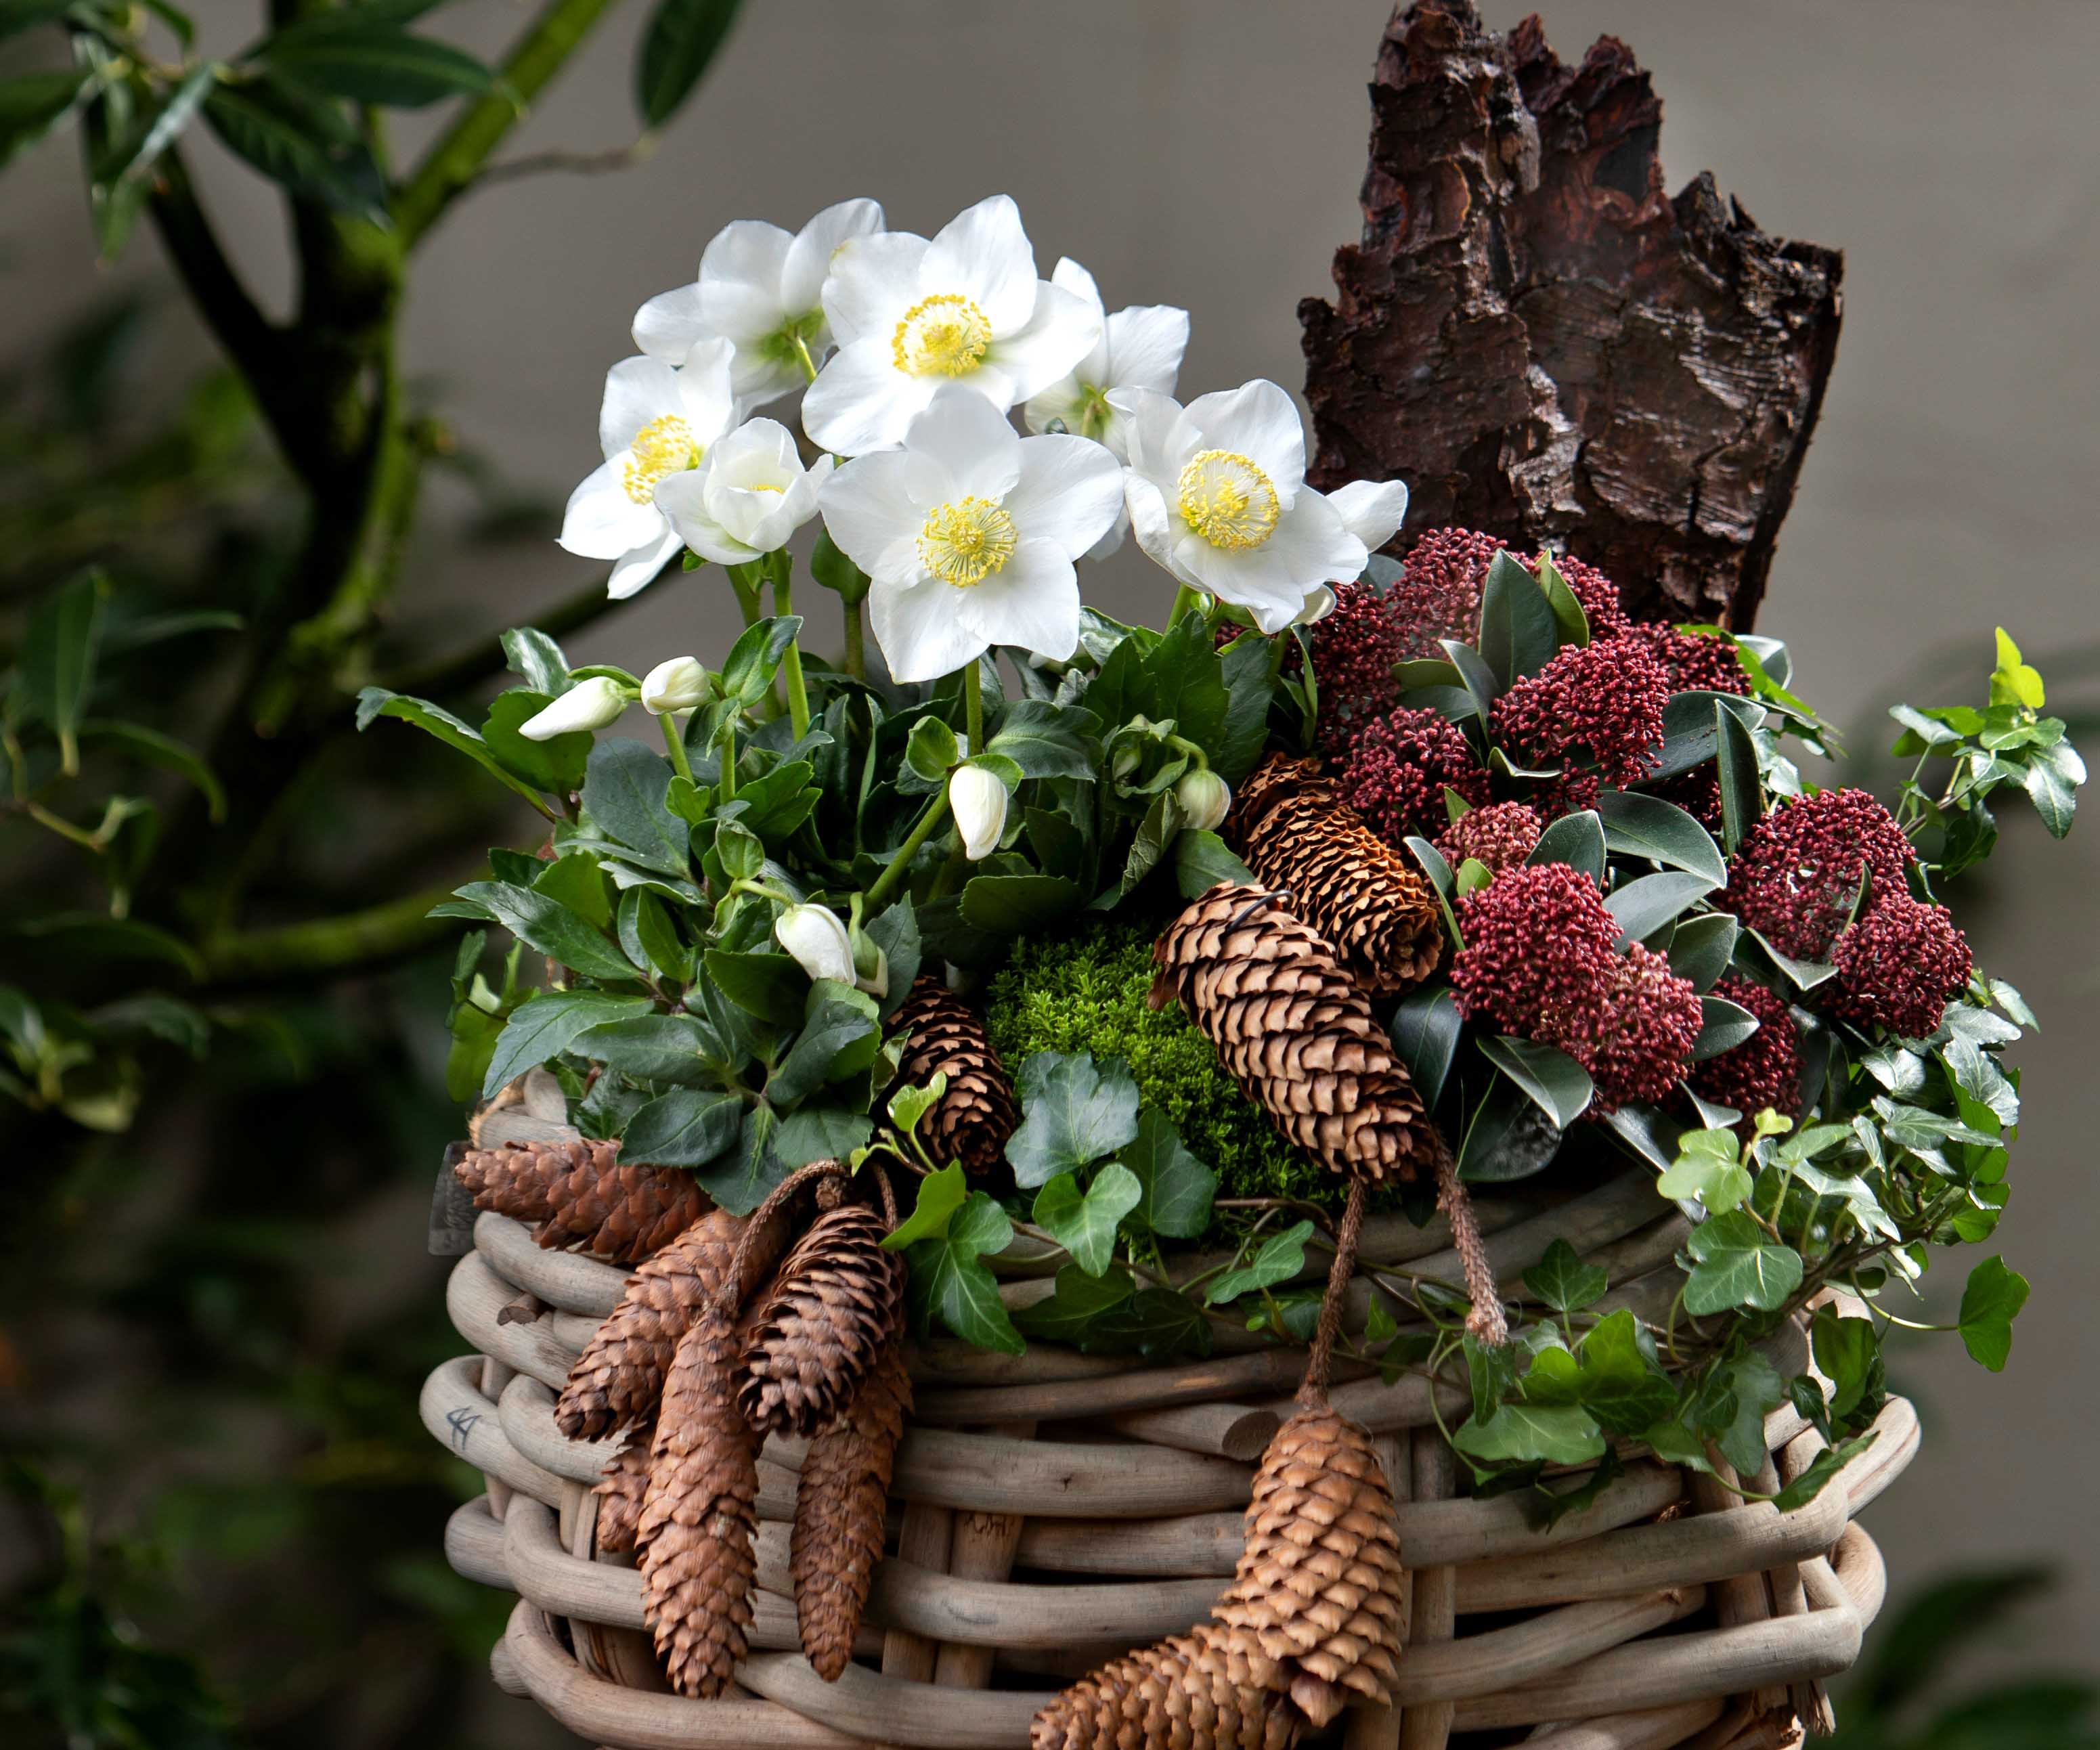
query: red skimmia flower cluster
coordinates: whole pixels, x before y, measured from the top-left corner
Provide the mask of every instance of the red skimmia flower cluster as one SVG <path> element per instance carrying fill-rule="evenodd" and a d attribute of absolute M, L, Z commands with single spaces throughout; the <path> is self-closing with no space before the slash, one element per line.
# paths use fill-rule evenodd
<path fill-rule="evenodd" d="M 1563 647 L 1538 673 L 1518 678 L 1494 704 L 1491 726 L 1497 741 L 1519 750 L 1532 764 L 1557 765 L 1573 755 L 1586 756 L 1604 781 L 1623 786 L 1642 777 L 1664 743 L 1663 710 L 1672 688 L 1662 663 L 1639 641 L 1610 637 Z"/>
<path fill-rule="evenodd" d="M 1335 606 L 1318 624 L 1311 643 L 1311 660 L 1319 694 L 1319 731 L 1322 751 L 1331 756 L 1344 755 L 1355 736 L 1388 707 L 1396 689 L 1392 667 L 1405 655 L 1407 639 L 1391 600 L 1366 580 L 1343 583 L 1335 589 Z"/>
<path fill-rule="evenodd" d="M 1715 635 L 1687 632 L 1666 624 L 1654 622 L 1627 622 L 1620 635 L 1643 643 L 1664 665 L 1673 691 L 1705 690 L 1748 695 L 1749 681 L 1732 642 Z"/>
<path fill-rule="evenodd" d="M 1900 1038 L 1926 1037 L 1938 1029 L 1948 1001 L 1967 985 L 1973 959 L 1965 937 L 1943 906 L 1920 902 L 1903 888 L 1876 893 L 1865 912 L 1838 937 L 1831 954 L 1838 971 L 1828 1005 L 1834 1012 L 1862 1026 L 1879 1025 Z"/>
<path fill-rule="evenodd" d="M 1695 1091 L 1705 1099 L 1732 1108 L 1748 1117 L 1769 1108 L 1786 1117 L 1797 1117 L 1801 1109 L 1802 1059 L 1799 1030 L 1784 998 L 1767 987 L 1733 974 L 1718 981 L 1714 993 L 1749 1010 L 1759 1021 L 1758 1030 L 1743 1043 L 1695 1065 L 1690 1078 Z"/>
<path fill-rule="evenodd" d="M 1471 809 L 1450 825 L 1436 842 L 1436 848 L 1454 870 L 1468 859 L 1476 860 L 1495 874 L 1522 864 L 1538 846 L 1544 825 L 1538 812 L 1524 803 L 1506 802 Z"/>
<path fill-rule="evenodd" d="M 1662 1100 L 1685 1071 L 1703 1019 L 1699 998 L 1690 981 L 1672 973 L 1665 959 L 1635 942 L 1621 953 L 1616 946 L 1619 930 L 1592 880 L 1567 865 L 1551 863 L 1510 868 L 1461 901 L 1458 919 L 1467 946 L 1452 962 L 1451 978 L 1462 1016 L 1490 1020 L 1507 1031 L 1559 1047 L 1585 1067 L 1596 1087 L 1593 1110 L 1607 1114 L 1630 1100 Z"/>
<path fill-rule="evenodd" d="M 1783 804 L 1763 816 L 1741 844 L 1719 901 L 1786 955 L 1811 961 L 1826 959 L 1855 901 L 1863 870 L 1870 875 L 1875 897 L 1906 890 L 1906 871 L 1915 854 L 1898 823 L 1874 797 L 1862 790 L 1846 788 L 1823 791 Z"/>
<path fill-rule="evenodd" d="M 1401 577 L 1391 586 L 1386 598 L 1402 637 L 1402 657 L 1439 658 L 1444 655 L 1438 641 L 1447 637 L 1470 641 L 1476 632 L 1484 582 L 1496 553 L 1507 545 L 1502 539 L 1456 527 L 1426 531 L 1409 551 Z"/>
<path fill-rule="evenodd" d="M 1433 834 L 1448 818 L 1443 792 L 1448 786 L 1476 808 L 1489 801 L 1489 774 L 1478 765 L 1464 734 L 1436 710 L 1404 708 L 1388 712 L 1362 725 L 1348 747 L 1339 782 L 1343 797 L 1374 830 L 1396 846 L 1409 834 Z"/>

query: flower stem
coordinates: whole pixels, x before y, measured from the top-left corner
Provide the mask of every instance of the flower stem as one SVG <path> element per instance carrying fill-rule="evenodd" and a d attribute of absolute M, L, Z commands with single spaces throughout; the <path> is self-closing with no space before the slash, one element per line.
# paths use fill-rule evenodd
<path fill-rule="evenodd" d="M 786 677 L 792 730 L 798 741 L 808 734 L 810 725 L 810 712 L 800 653 L 798 633 L 788 645 L 783 658 L 782 669 Z M 774 605 L 775 617 L 785 617 L 793 613 L 790 571 L 792 561 L 783 549 L 780 556 L 781 564 L 774 578 Z"/>
<path fill-rule="evenodd" d="M 966 721 L 967 753 L 973 757 L 985 752 L 982 698 L 978 672 L 980 661 L 974 659 L 956 672 L 965 706 Z"/>
<path fill-rule="evenodd" d="M 660 720 L 671 762 L 677 775 L 691 782 L 692 774 L 677 712 L 665 712 Z"/>
<path fill-rule="evenodd" d="M 844 664 L 847 672 L 855 680 L 866 681 L 866 671 L 862 609 L 860 602 L 844 603 Z"/>
<path fill-rule="evenodd" d="M 736 769 L 737 757 L 735 721 L 731 717 L 721 727 L 717 790 L 718 801 L 726 804 L 736 796 Z"/>
<path fill-rule="evenodd" d="M 945 787 L 931 799 L 907 837 L 867 893 L 867 908 L 871 914 L 877 910 L 898 885 L 914 857 L 948 813 L 948 800 Z"/>
<path fill-rule="evenodd" d="M 748 584 L 737 575 L 737 568 L 726 566 L 725 570 L 738 599 L 746 628 L 756 624 L 762 616 L 759 585 L 755 582 Z"/>
<path fill-rule="evenodd" d="M 1287 630 L 1271 636 L 1268 672 L 1269 683 L 1273 687 L 1280 678 L 1290 641 L 1290 633 Z"/>
<path fill-rule="evenodd" d="M 1179 587 L 1167 617 L 1167 628 L 1170 631 L 1188 611 L 1193 611 L 1200 613 L 1207 611 L 1206 599 L 1202 593 L 1184 582 Z"/>

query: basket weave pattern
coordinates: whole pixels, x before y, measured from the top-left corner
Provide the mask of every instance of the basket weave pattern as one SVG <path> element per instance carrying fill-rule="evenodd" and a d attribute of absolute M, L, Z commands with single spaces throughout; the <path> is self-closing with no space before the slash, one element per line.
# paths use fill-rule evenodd
<path fill-rule="evenodd" d="M 624 1281 L 617 1267 L 540 1248 L 517 1222 L 483 1214 L 448 1288 L 452 1320 L 477 1352 L 441 1364 L 423 1389 L 421 1417 L 435 1437 L 488 1479 L 488 1492 L 453 1515 L 446 1551 L 459 1573 L 519 1595 L 494 1673 L 592 1742 L 620 1750 L 880 1744 L 1021 1750 L 1040 1703 L 1098 1660 L 1202 1619 L 1234 1565 L 1252 1466 L 1303 1364 L 1302 1351 L 1261 1349 L 1170 1366 L 1090 1358 L 1040 1344 L 1017 1360 L 935 1343 L 914 1351 L 919 1402 L 892 1483 L 893 1554 L 877 1567 L 854 1664 L 827 1685 L 801 1659 L 788 1578 L 788 1535 L 802 1441 L 771 1439 L 761 1459 L 756 1621 L 735 1696 L 705 1703 L 667 1694 L 650 1646 L 633 1558 L 596 1551 L 594 1483 L 615 1447 L 563 1439 L 552 1420 L 555 1393 Z M 1393 1708 L 1349 1713 L 1324 1742 L 1438 1750 L 1451 1731 L 1555 1725 L 1529 1743 L 1551 1750 L 1641 1750 L 1771 1744 L 1826 1713 L 1820 1682 L 1850 1665 L 1884 1592 L 1880 1556 L 1853 1518 L 1903 1470 L 1918 1445 L 1911 1407 L 1891 1400 L 1873 1443 L 1808 1505 L 1785 1514 L 1652 1459 L 1638 1459 L 1590 1505 L 1541 1530 L 1516 1499 L 1459 1500 L 1426 1381 L 1360 1378 L 1335 1388 L 1335 1405 L 1373 1430 L 1393 1489 L 1412 1591 L 1410 1631 Z M 1548 1211 L 1504 1222 L 1488 1245 L 1507 1286 L 1557 1236 L 1612 1269 L 1615 1303 L 1641 1309 L 1669 1286 L 1679 1218 L 1657 1219 L 1652 1179 L 1635 1174 Z M 1767 1421 L 1767 1466 L 1746 1485 L 1770 1493 L 1820 1452 L 1820 1437 L 1787 1408 Z M 1414 1274 L 1441 1274 L 1433 1228 L 1415 1242 Z M 1367 1234 L 1365 1256 L 1388 1263 L 1404 1236 Z M 1357 1325 L 1372 1290 L 1358 1280 Z M 1447 1420 L 1462 1400 L 1438 1393 Z"/>

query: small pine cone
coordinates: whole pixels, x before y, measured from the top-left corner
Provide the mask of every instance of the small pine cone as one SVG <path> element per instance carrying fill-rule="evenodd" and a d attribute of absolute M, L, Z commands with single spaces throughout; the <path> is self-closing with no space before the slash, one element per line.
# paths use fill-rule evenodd
<path fill-rule="evenodd" d="M 1190 1630 L 1111 1660 L 1061 1693 L 1039 1712 L 1031 1724 L 1030 1750 L 1291 1750 L 1304 1721 L 1287 1697 L 1259 1680 L 1232 1643 L 1234 1638 L 1215 1623 L 1202 1623 Z"/>
<path fill-rule="evenodd" d="M 580 1250 L 614 1262 L 639 1263 L 689 1228 L 712 1206 L 686 1170 L 617 1161 L 618 1142 L 589 1141 L 510 1143 L 494 1149 L 470 1149 L 454 1170 L 457 1177 L 473 1196 L 475 1207 L 539 1223 L 538 1241 L 544 1248 Z"/>
<path fill-rule="evenodd" d="M 1323 1406 L 1299 1411 L 1273 1436 L 1257 1470 L 1246 1519 L 1246 1541 L 1233 1584 L 1214 1608 L 1215 1619 L 1282 1665 L 1287 1692 L 1315 1726 L 1325 1726 L 1348 1703 L 1348 1690 L 1382 1706 L 1388 1703 L 1407 1629 L 1407 1607 L 1397 1530 L 1389 1488 L 1366 1430 Z"/>
<path fill-rule="evenodd" d="M 911 1405 L 911 1386 L 901 1342 L 886 1346 L 839 1418 L 812 1440 L 801 1466 L 791 1542 L 791 1571 L 802 1649 L 814 1668 L 827 1681 L 836 1681 L 850 1661 L 874 1567 L 883 1554 L 887 1497 L 895 1450 Z"/>
<path fill-rule="evenodd" d="M 645 1423 L 605 1469 L 592 1492 L 598 1499 L 594 1543 L 598 1552 L 622 1554 L 635 1549 L 639 1519 L 651 1468 L 654 1426 Z"/>
<path fill-rule="evenodd" d="M 650 1477 L 637 1527 L 646 1616 L 673 1689 L 679 1694 L 708 1699 L 721 1695 L 748 1650 L 756 1573 L 759 1440 L 736 1407 L 735 1388 L 735 1330 L 731 1316 L 717 1304 L 708 1308 L 681 1341 L 664 1390 L 661 1413 L 652 1444 Z"/>
<path fill-rule="evenodd" d="M 739 1403 L 755 1430 L 809 1435 L 832 1420 L 858 1387 L 875 1358 L 894 1342 L 902 1326 L 906 1272 L 900 1256 L 881 1247 L 888 1230 L 880 1214 L 863 1206 L 845 1203 L 817 1217 L 783 1263 L 754 1320 L 743 1354 Z"/>
<path fill-rule="evenodd" d="M 629 1276 L 620 1303 L 604 1320 L 573 1367 L 554 1411 L 558 1426 L 569 1439 L 594 1439 L 651 1419 L 680 1339 L 721 1289 L 745 1226 L 743 1219 L 714 1209 Z M 753 1276 L 770 1267 L 784 1246 L 788 1223 L 776 1217 L 754 1243 L 747 1267 Z"/>
<path fill-rule="evenodd" d="M 950 991 L 938 975 L 921 974 L 889 1024 L 892 1036 L 910 1034 L 895 1079 L 897 1087 L 927 1086 L 936 1073 L 946 1074 L 945 1093 L 920 1121 L 917 1133 L 938 1165 L 959 1160 L 971 1175 L 989 1173 L 998 1163 L 1019 1119 L 1012 1082 L 991 1047 L 982 1017 L 964 998 Z"/>
<path fill-rule="evenodd" d="M 1154 948 L 1154 1007 L 1179 997 L 1244 1091 L 1268 1112 L 1280 1135 L 1335 1171 L 1376 1184 L 1392 1177 L 1414 1181 L 1444 1147 L 1417 1091 L 1364 995 L 1321 936 L 1259 888 L 1222 883 L 1200 896 L 1173 921 Z"/>
<path fill-rule="evenodd" d="M 1319 774 L 1318 761 L 1276 754 L 1266 760 L 1242 786 L 1224 827 L 1225 834 L 1263 884 L 1289 892 L 1291 907 L 1323 935 L 1371 996 L 1390 995 L 1419 982 L 1436 967 L 1444 944 L 1441 913 L 1434 889 L 1401 853 L 1386 844 Z"/>

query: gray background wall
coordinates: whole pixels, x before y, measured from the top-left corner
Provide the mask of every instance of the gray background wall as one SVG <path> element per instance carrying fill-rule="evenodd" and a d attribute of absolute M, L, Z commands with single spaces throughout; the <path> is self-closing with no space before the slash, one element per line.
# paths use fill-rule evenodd
<path fill-rule="evenodd" d="M 642 298 L 690 278 L 700 245 L 727 218 L 759 214 L 792 225 L 834 198 L 876 194 L 901 226 L 927 231 L 986 192 L 1017 196 L 1046 271 L 1061 252 L 1091 266 L 1110 301 L 1181 302 L 1194 319 L 1184 391 L 1300 376 L 1295 301 L 1327 290 L 1330 251 L 1354 234 L 1367 120 L 1362 89 L 1386 8 L 1382 0 L 1081 0 L 1032 7 L 953 0 L 778 0 L 750 7 L 702 95 L 646 165 L 615 178 L 519 180 L 474 196 L 430 243 L 409 314 L 408 359 L 468 439 L 557 499 L 592 465 L 598 386 Z M 1846 320 L 1833 386 L 1775 571 L 1762 628 L 1793 641 L 1804 691 L 1846 721 L 1955 643 L 1974 683 L 2001 619 L 2037 657 L 2100 640 L 2088 513 L 2100 446 L 2093 305 L 2100 254 L 2100 162 L 2089 134 L 2100 8 L 2087 0 L 1556 0 L 1545 17 L 1564 58 L 1608 29 L 1635 44 L 1667 100 L 1663 154 L 1672 187 L 1705 166 L 1771 230 L 1845 248 Z M 2001 1245 L 2035 1285 L 2004 1378 L 1982 1374 L 1950 1339 L 1902 1351 L 1895 1369 L 1928 1418 L 1926 1454 L 1872 1517 L 1899 1589 L 1952 1563 L 2035 1557 L 2064 1566 L 2069 1585 L 2019 1641 L 2021 1654 L 2091 1668 L 2100 1622 L 2100 1532 L 2086 1510 L 2100 1355 L 2089 1256 L 2099 1213 L 2088 1007 L 2100 998 L 2100 822 L 2054 847 L 2024 818 L 2010 820 L 1996 898 L 1970 921 L 1982 958 L 2028 992 L 2048 1030 L 2020 1050 L 2030 1101 Z M 49 145 L 0 183 L 0 353 L 19 353 L 77 304 L 95 273 L 71 147 Z M 523 615 L 588 580 L 588 567 L 553 549 L 492 562 L 456 551 L 440 525 L 422 551 L 406 619 L 435 628 L 459 610 Z M 632 125 L 628 82 L 636 17 L 623 11 L 522 129 L 514 149 L 620 145 Z M 578 646 L 639 668 L 678 649 L 719 650 L 732 606 L 704 577 L 660 588 Z M 208 196 L 257 284 L 283 303 L 274 196 L 201 144 Z M 469 0 L 434 21 L 463 42 L 492 48 L 516 28 L 518 8 Z M 1095 574 L 1092 599 L 1136 611 L 1166 600 L 1143 565 Z M 252 8 L 210 0 L 205 47 L 229 51 L 252 33 Z M 163 369 L 193 369 L 205 341 L 179 328 L 162 341 Z M 163 274 L 145 236 L 118 275 Z M 1491 23 L 1513 24 L 1522 7 L 1487 0 Z"/>

